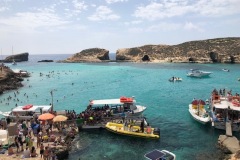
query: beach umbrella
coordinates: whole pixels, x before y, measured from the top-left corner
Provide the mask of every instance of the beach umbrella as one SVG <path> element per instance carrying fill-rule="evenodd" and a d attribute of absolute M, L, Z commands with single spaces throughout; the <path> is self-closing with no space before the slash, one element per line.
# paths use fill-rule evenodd
<path fill-rule="evenodd" d="M 60 122 L 68 120 L 67 119 L 67 117 L 62 115 L 57 115 L 57 116 L 53 118 L 53 122 Z"/>
<path fill-rule="evenodd" d="M 55 116 L 53 114 L 49 113 L 45 113 L 41 115 L 37 118 L 40 120 L 50 120 L 54 118 Z"/>

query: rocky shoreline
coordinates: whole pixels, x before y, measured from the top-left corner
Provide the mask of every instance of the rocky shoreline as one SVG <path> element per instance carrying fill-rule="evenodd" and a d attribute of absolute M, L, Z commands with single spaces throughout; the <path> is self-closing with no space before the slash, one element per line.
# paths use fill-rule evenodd
<path fill-rule="evenodd" d="M 24 86 L 23 85 L 21 82 L 24 80 L 23 78 L 20 74 L 14 73 L 9 67 L 2 65 L 0 67 L 0 94 L 3 94 L 4 92 L 4 91 L 17 89 Z"/>
<path fill-rule="evenodd" d="M 176 45 L 146 45 L 138 47 L 128 48 L 121 48 L 116 51 L 116 58 L 115 62 L 133 62 L 140 63 L 144 62 L 151 63 L 167 63 L 165 62 L 174 63 L 240 63 L 240 37 L 234 37 L 226 38 L 219 38 L 203 40 L 194 41 L 186 42 Z M 106 62 L 110 61 L 109 54 L 109 50 L 100 48 L 89 48 L 91 49 L 86 49 L 60 62 L 71 63 L 81 63 L 102 62 Z"/>
<path fill-rule="evenodd" d="M 239 160 L 240 158 L 240 149 L 239 140 L 235 137 L 234 136 L 220 135 L 218 139 L 218 142 L 217 147 L 225 154 L 225 158 L 223 159 L 228 160 Z"/>

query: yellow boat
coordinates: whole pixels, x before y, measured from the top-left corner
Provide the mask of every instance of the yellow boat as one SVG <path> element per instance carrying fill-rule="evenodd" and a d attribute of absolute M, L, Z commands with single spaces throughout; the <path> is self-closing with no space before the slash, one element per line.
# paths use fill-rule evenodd
<path fill-rule="evenodd" d="M 152 128 L 149 126 L 148 125 L 145 129 L 144 127 L 144 132 L 141 132 L 141 130 L 140 126 L 131 126 L 130 128 L 130 125 L 124 126 L 124 124 L 123 124 L 108 122 L 105 127 L 108 130 L 115 133 L 125 135 L 138 137 L 145 138 L 159 139 L 160 137 L 160 129 L 158 128 Z"/>

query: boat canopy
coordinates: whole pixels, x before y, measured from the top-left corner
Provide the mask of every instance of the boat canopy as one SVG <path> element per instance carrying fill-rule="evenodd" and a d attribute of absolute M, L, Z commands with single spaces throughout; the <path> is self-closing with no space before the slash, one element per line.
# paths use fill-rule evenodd
<path fill-rule="evenodd" d="M 230 107 L 230 102 L 225 101 L 221 101 L 221 103 L 218 103 L 214 104 L 214 107 L 218 109 L 227 109 L 228 107 L 229 105 Z"/>
<path fill-rule="evenodd" d="M 26 109 L 23 108 L 26 106 L 19 106 L 13 109 L 12 111 L 15 112 L 34 112 L 38 110 L 39 108 L 39 110 L 42 109 L 43 113 L 45 111 L 49 111 L 50 110 L 52 106 L 50 105 L 49 105 L 36 106 L 36 104 L 34 107 L 34 104 L 32 107 L 26 110 Z"/>
<path fill-rule="evenodd" d="M 160 151 L 156 149 L 152 151 L 144 155 L 144 156 L 150 160 L 157 160 L 164 157 L 166 154 L 161 151 Z"/>
<path fill-rule="evenodd" d="M 124 103 L 124 101 L 122 101 L 119 99 L 105 99 L 103 100 L 92 100 L 90 101 L 90 105 L 96 106 L 97 105 L 123 105 Z M 134 103 L 132 102 L 134 101 L 130 102 L 130 103 Z M 128 101 L 127 103 L 129 103 Z"/>

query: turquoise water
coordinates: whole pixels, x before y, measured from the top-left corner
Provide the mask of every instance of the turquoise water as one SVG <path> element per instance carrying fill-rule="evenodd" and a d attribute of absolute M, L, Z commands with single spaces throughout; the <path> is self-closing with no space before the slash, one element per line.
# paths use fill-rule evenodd
<path fill-rule="evenodd" d="M 83 160 L 94 159 L 98 160 L 103 159 L 110 160 L 117 159 L 121 160 L 132 159 L 144 159 L 144 154 L 154 149 L 165 149 L 173 152 L 177 155 L 177 159 L 219 159 L 220 152 L 216 147 L 218 136 L 225 133 L 212 128 L 211 125 L 202 125 L 193 120 L 188 112 L 188 104 L 195 98 L 208 99 L 212 90 L 223 88 L 232 89 L 233 93 L 240 92 L 240 83 L 236 79 L 240 77 L 239 64 L 189 64 L 185 63 L 181 64 L 167 63 L 156 64 L 120 63 L 90 63 L 86 64 L 82 63 L 36 63 L 37 60 L 48 59 L 61 60 L 70 55 L 47 55 L 50 57 L 34 56 L 31 55 L 29 62 L 20 63 L 16 66 L 9 65 L 12 69 L 17 68 L 29 71 L 32 76 L 23 82 L 24 86 L 18 90 L 20 93 L 17 97 L 20 101 L 12 100 L 8 102 L 6 98 L 10 96 L 14 97 L 14 91 L 10 91 L 0 96 L 0 111 L 8 111 L 16 105 L 22 105 L 29 104 L 42 105 L 51 103 L 51 98 L 50 91 L 54 89 L 53 94 L 54 109 L 59 110 L 67 109 L 79 112 L 84 111 L 90 99 L 98 99 L 117 98 L 121 96 L 135 96 L 138 104 L 145 105 L 147 109 L 144 114 L 151 126 L 160 128 L 161 132 L 161 138 L 157 140 L 142 139 L 117 135 L 108 132 L 104 130 L 95 130 L 91 132 L 80 132 L 79 136 L 76 140 L 75 150 L 71 153 L 69 159 L 79 159 Z M 200 79 L 187 77 L 185 72 L 192 68 L 198 68 L 214 73 L 208 78 Z M 173 76 L 181 77 L 184 81 L 175 83 L 168 82 L 168 79 Z M 223 72 L 221 68 L 228 68 L 231 72 Z M 39 76 L 41 71 L 44 76 Z M 237 137 L 240 133 L 235 133 Z M 24 92 L 28 97 L 24 96 Z"/>

